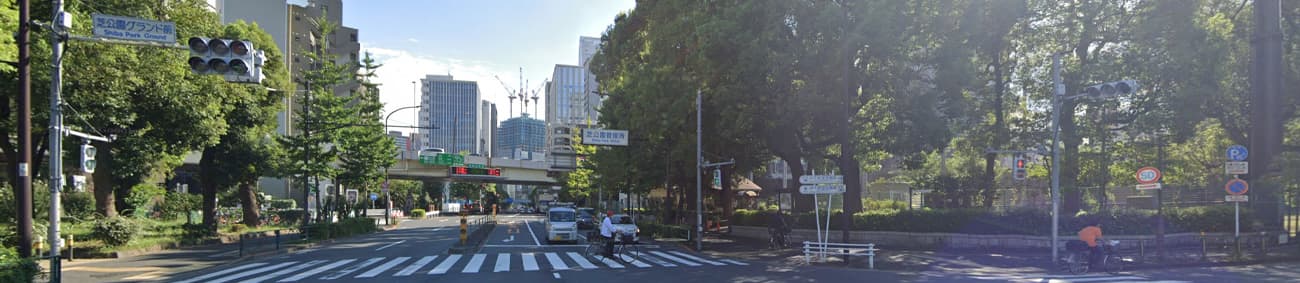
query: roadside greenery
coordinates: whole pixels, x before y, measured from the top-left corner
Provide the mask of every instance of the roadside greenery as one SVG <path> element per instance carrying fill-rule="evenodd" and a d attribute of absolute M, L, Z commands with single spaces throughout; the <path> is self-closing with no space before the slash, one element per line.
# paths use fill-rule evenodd
<path fill-rule="evenodd" d="M 882 231 L 905 232 L 1028 235 L 1050 235 L 1051 219 L 1045 212 L 1025 209 L 1002 212 L 992 212 L 976 208 L 961 209 L 924 209 L 906 210 L 886 209 L 866 211 L 852 215 L 853 231 Z M 1072 234 L 1082 228 L 1088 219 L 1099 218 L 1107 235 L 1155 235 L 1155 219 L 1153 211 L 1117 210 L 1101 214 L 1081 214 L 1062 218 L 1060 230 L 1065 235 Z M 1167 233 L 1233 232 L 1233 210 L 1229 207 L 1194 207 L 1194 208 L 1166 209 Z M 740 209 L 733 216 L 731 225 L 767 227 L 773 210 L 750 210 Z M 815 229 L 815 213 L 810 212 L 791 215 L 787 214 L 787 223 L 799 229 Z M 1242 215 L 1242 231 L 1256 231 L 1259 227 L 1258 223 L 1248 222 L 1253 212 L 1243 208 Z M 832 224 L 844 217 L 843 210 L 835 210 L 831 217 Z M 826 221 L 823 211 L 821 222 Z"/>

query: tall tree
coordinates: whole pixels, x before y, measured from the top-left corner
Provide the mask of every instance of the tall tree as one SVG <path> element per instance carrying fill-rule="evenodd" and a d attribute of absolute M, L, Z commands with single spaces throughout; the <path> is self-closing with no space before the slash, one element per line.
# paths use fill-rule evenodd
<path fill-rule="evenodd" d="M 384 176 L 381 170 L 394 164 L 397 152 L 393 140 L 386 134 L 382 123 L 383 115 L 383 104 L 379 99 L 379 84 L 372 81 L 376 76 L 375 72 L 381 65 L 376 63 L 368 51 L 360 63 L 360 88 L 353 92 L 353 102 L 347 106 L 354 114 L 348 127 L 341 130 L 339 146 L 341 150 L 339 158 L 341 171 L 338 177 L 340 185 L 365 192 L 373 191 L 383 180 Z M 339 207 L 338 211 L 341 215 L 349 209 Z"/>

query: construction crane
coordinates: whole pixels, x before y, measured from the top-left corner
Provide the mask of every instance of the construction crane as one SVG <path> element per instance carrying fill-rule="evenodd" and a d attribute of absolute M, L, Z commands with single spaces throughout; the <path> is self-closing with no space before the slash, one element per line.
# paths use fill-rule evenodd
<path fill-rule="evenodd" d="M 512 89 L 502 80 L 498 76 L 494 75 L 494 76 L 506 91 L 508 95 L 510 101 L 509 105 L 510 109 L 508 111 L 509 118 L 513 118 L 513 101 L 517 98 L 515 94 L 516 94 L 516 90 Z M 522 97 L 522 94 L 519 96 Z"/>
<path fill-rule="evenodd" d="M 537 94 L 545 88 L 547 82 L 543 82 L 541 85 L 531 91 L 531 97 L 529 97 L 533 100 L 534 106 L 534 110 L 535 110 L 534 114 L 535 116 L 538 112 L 537 108 L 541 104 L 537 103 L 539 98 Z"/>

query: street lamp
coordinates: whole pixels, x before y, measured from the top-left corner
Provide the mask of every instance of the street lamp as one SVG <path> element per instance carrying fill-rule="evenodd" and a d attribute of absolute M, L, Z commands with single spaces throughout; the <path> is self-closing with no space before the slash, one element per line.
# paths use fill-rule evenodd
<path fill-rule="evenodd" d="M 389 166 L 385 166 L 384 171 L 384 190 L 386 202 L 385 213 L 385 225 L 391 225 L 391 195 L 388 189 L 389 180 L 388 173 Z M 385 116 L 384 123 L 384 128 L 385 134 L 387 134 L 388 128 L 388 122 L 392 115 L 399 111 L 407 109 L 411 109 L 420 108 L 421 106 L 418 105 L 414 106 L 401 107 L 390 112 Z"/>
<path fill-rule="evenodd" d="M 1111 82 L 1090 86 L 1077 95 L 1065 96 L 1065 89 L 1061 76 L 1061 56 L 1070 52 L 1066 51 L 1052 54 L 1052 70 L 1053 82 L 1052 123 L 1053 138 L 1051 147 L 1053 156 L 1052 161 L 1051 189 L 1052 203 L 1051 253 L 1053 261 L 1057 260 L 1059 245 L 1058 241 L 1059 235 L 1060 201 L 1060 170 L 1059 166 L 1060 154 L 1058 147 L 1060 132 L 1060 117 L 1061 107 L 1064 102 L 1083 97 L 1097 99 L 1105 99 L 1133 93 L 1137 87 L 1136 81 L 1128 80 Z"/>

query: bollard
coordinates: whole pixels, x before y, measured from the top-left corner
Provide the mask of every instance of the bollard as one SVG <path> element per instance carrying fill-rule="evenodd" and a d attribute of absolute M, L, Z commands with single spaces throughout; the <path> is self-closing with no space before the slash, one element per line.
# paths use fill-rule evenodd
<path fill-rule="evenodd" d="M 244 242 L 245 236 L 244 234 L 240 234 L 239 237 L 239 250 L 238 254 L 240 258 L 241 257 L 244 255 Z"/>
<path fill-rule="evenodd" d="M 275 240 L 275 249 L 278 250 L 280 249 L 280 241 L 281 231 L 279 230 L 275 230 L 274 233 L 275 237 L 274 242 Z"/>
<path fill-rule="evenodd" d="M 35 253 L 34 255 L 39 257 L 41 255 L 44 242 L 43 241 L 43 237 L 37 237 L 34 247 L 35 247 Z"/>
<path fill-rule="evenodd" d="M 1263 256 L 1267 255 L 1267 251 L 1266 247 L 1267 241 L 1267 236 L 1266 232 L 1260 232 L 1261 238 L 1261 256 Z"/>
<path fill-rule="evenodd" d="M 461 245 L 465 245 L 467 240 L 467 231 L 468 225 L 466 212 L 462 212 L 460 222 L 460 241 Z"/>
<path fill-rule="evenodd" d="M 73 234 L 69 234 L 68 237 L 68 241 L 67 248 L 69 252 L 68 261 L 71 261 L 70 262 L 74 260 L 74 240 L 75 238 Z"/>
<path fill-rule="evenodd" d="M 1144 260 L 1145 258 L 1145 239 L 1141 239 L 1140 241 L 1139 239 L 1139 260 Z"/>
<path fill-rule="evenodd" d="M 1205 232 L 1201 232 L 1202 249 L 1201 250 L 1201 261 L 1206 261 L 1207 259 L 1207 239 L 1205 235 Z"/>

